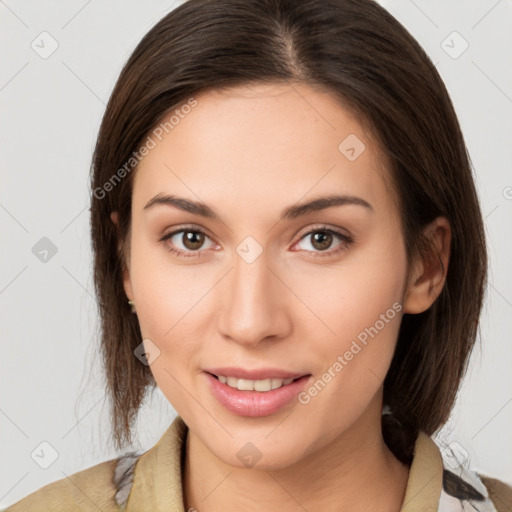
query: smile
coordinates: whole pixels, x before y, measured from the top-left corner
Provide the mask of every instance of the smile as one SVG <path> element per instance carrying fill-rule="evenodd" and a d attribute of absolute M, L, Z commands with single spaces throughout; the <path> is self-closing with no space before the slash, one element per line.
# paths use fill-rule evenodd
<path fill-rule="evenodd" d="M 250 371 L 239 369 L 230 369 L 226 368 L 216 373 L 209 371 L 203 371 L 210 391 L 220 405 L 232 413 L 240 416 L 253 417 L 270 416 L 296 401 L 296 397 L 304 388 L 312 376 L 269 369 L 256 371 Z M 258 378 L 248 378 L 249 376 Z M 235 372 L 237 376 L 232 375 Z"/>
<path fill-rule="evenodd" d="M 216 376 L 221 383 L 222 383 L 242 391 L 252 391 L 267 392 L 281 387 L 290 384 L 294 379 L 269 378 L 261 380 L 240 379 L 235 377 L 220 375 Z"/>

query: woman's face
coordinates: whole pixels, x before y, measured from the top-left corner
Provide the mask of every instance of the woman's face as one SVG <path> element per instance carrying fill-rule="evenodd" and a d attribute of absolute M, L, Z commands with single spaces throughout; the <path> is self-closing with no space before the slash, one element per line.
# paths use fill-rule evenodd
<path fill-rule="evenodd" d="M 204 446 L 225 463 L 236 466 L 285 467 L 341 438 L 362 443 L 380 428 L 382 383 L 390 365 L 405 304 L 406 255 L 398 209 L 390 186 L 384 182 L 388 164 L 361 125 L 330 96 L 303 85 L 262 85 L 205 92 L 195 96 L 197 104 L 174 119 L 173 127 L 153 138 L 156 144 L 143 159 L 134 176 L 129 264 L 124 283 L 127 296 L 134 300 L 152 372 L 160 389 Z M 344 197 L 325 209 L 315 200 L 335 196 Z M 173 195 L 177 203 L 152 202 L 153 198 Z"/>

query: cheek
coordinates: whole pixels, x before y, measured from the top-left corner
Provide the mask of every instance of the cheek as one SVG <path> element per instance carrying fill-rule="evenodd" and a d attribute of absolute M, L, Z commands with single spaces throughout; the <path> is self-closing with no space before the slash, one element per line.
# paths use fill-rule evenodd
<path fill-rule="evenodd" d="M 200 270 L 201 265 L 177 263 L 176 257 L 166 250 L 165 243 L 150 243 L 143 235 L 132 241 L 132 256 L 130 276 L 134 293 L 137 297 L 137 310 L 142 332 L 146 337 L 152 335 L 161 340 L 171 339 L 176 329 L 182 330 L 186 326 L 188 321 L 187 316 L 200 305 L 200 300 L 206 292 L 215 282 L 215 276 L 211 276 L 211 283 L 205 281 L 209 276 Z"/>
<path fill-rule="evenodd" d="M 316 344 L 318 348 L 322 347 L 325 352 L 345 349 L 361 332 L 364 339 L 365 329 L 375 325 L 382 327 L 383 321 L 385 327 L 379 330 L 380 339 L 388 338 L 393 342 L 397 335 L 400 319 L 397 314 L 401 309 L 402 293 L 406 270 L 405 248 L 397 241 L 393 244 L 388 237 L 383 236 L 357 251 L 347 253 L 347 258 L 333 266 L 304 266 L 296 273 L 294 290 L 304 301 L 315 315 L 326 325 L 322 330 L 325 335 L 325 342 Z"/>
<path fill-rule="evenodd" d="M 368 403 L 382 384 L 392 359 L 402 317 L 402 290 L 406 268 L 405 250 L 400 243 L 392 244 L 384 237 L 351 259 L 347 258 L 337 271 L 326 271 L 324 277 L 302 275 L 299 285 L 302 295 L 307 290 L 307 303 L 330 329 L 321 329 L 326 334 L 320 339 L 316 336 L 315 350 L 311 357 L 315 362 L 317 380 L 303 397 L 303 403 L 316 403 L 318 415 L 322 415 L 327 412 L 331 419 L 342 422 L 352 415 L 358 415 Z M 331 408 L 332 403 L 343 403 L 343 407 Z"/>
<path fill-rule="evenodd" d="M 200 300 L 215 282 L 213 275 L 211 284 L 204 281 L 205 276 L 199 279 L 193 265 L 177 265 L 171 261 L 171 255 L 163 248 L 156 246 L 151 248 L 147 242 L 134 240 L 132 244 L 131 279 L 136 301 L 137 314 L 143 339 L 149 339 L 158 347 L 159 356 L 151 365 L 151 370 L 159 386 L 166 395 L 170 394 L 175 395 L 179 394 L 179 384 L 197 367 L 194 362 L 198 352 L 198 345 L 202 338 L 197 330 L 199 325 L 198 319 L 205 302 Z"/>

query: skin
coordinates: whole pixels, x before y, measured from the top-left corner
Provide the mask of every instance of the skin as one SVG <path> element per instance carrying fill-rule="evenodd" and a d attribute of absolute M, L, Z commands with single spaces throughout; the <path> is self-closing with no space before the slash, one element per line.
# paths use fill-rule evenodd
<path fill-rule="evenodd" d="M 130 244 L 124 285 L 127 297 L 135 302 L 142 334 L 161 351 L 150 367 L 159 387 L 189 427 L 183 485 L 185 506 L 202 512 L 226 510 L 267 511 L 337 510 L 364 511 L 398 511 L 403 501 L 410 469 L 397 460 L 382 439 L 381 424 L 383 381 L 392 359 L 402 315 L 426 311 L 442 290 L 446 276 L 442 266 L 415 260 L 409 279 L 401 222 L 385 157 L 362 125 L 330 95 L 301 84 L 260 84 L 206 92 L 195 96 L 199 104 L 142 160 L 134 177 Z M 396 302 L 403 307 L 325 387 L 305 405 L 295 400 L 274 414 L 255 418 L 243 417 L 226 410 L 210 392 L 202 368 L 218 366 L 234 366 L 252 369 L 270 367 L 311 374 L 315 383 L 351 345 L 361 331 L 374 324 Z M 333 192 L 359 197 L 371 204 L 373 210 L 354 204 L 336 206 L 293 219 L 279 220 L 282 209 Z M 149 199 L 162 192 L 205 202 L 223 221 L 205 218 L 165 204 L 144 210 Z M 444 267 L 448 267 L 450 232 L 448 221 L 440 217 L 429 228 Z M 160 237 L 191 224 L 207 232 L 202 245 L 189 243 L 182 232 L 161 243 Z M 352 162 L 337 147 L 351 133 L 365 143 L 365 150 Z M 247 236 L 253 237 L 264 251 L 249 264 L 235 250 Z M 354 238 L 351 245 L 334 235 L 322 246 L 308 231 L 330 228 Z M 250 441 L 262 455 L 253 467 L 246 467 L 236 453 Z M 174 247 L 201 257 L 180 257 L 168 251 Z"/>

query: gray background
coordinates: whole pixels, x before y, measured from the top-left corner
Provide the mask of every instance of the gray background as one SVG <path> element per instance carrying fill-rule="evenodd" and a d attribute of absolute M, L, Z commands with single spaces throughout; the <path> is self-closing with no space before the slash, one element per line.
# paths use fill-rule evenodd
<path fill-rule="evenodd" d="M 1 430 L 0 507 L 5 507 L 46 484 L 118 455 L 108 444 L 109 426 L 98 353 L 97 322 L 92 285 L 88 206 L 88 177 L 91 154 L 104 107 L 121 67 L 143 35 L 178 2 L 167 0 L 126 1 L 73 0 L 68 2 L 0 0 L 0 36 L 3 50 L 0 69 L 1 143 L 0 235 L 1 253 L 0 296 L 2 335 L 0 426 Z M 512 45 L 512 2 L 508 0 L 455 1 L 381 0 L 382 4 L 407 27 L 432 57 L 452 96 L 473 162 L 487 229 L 490 261 L 490 279 L 481 325 L 481 338 L 449 423 L 434 437 L 447 458 L 512 483 L 512 345 L 511 341 L 512 315 L 511 225 L 512 217 L 512 72 L 510 64 Z M 142 410 L 137 428 L 139 443 L 134 448 L 148 449 L 158 440 L 176 414 L 158 389 Z"/>

